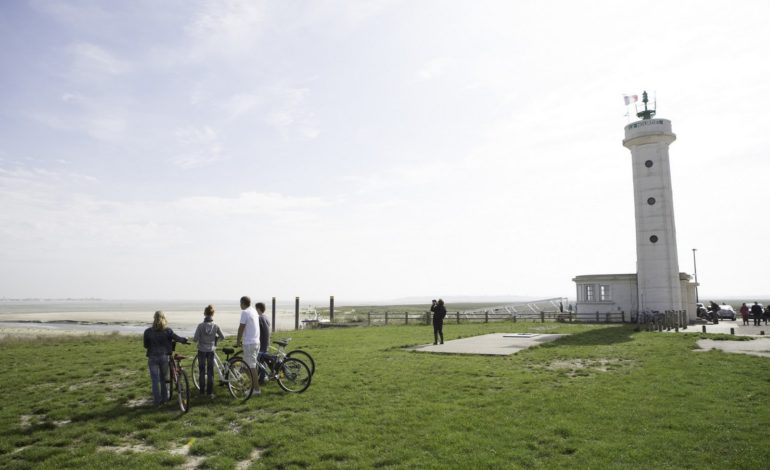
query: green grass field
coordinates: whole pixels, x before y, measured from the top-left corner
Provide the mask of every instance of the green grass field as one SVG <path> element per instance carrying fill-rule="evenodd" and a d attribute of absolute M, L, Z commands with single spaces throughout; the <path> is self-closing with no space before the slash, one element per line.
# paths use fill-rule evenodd
<path fill-rule="evenodd" d="M 433 341 L 430 326 L 401 326 L 293 331 L 291 347 L 311 351 L 318 367 L 310 388 L 303 394 L 284 394 L 274 382 L 263 388 L 263 394 L 244 403 L 233 401 L 222 387 L 214 400 L 194 398 L 190 413 L 181 416 L 172 405 L 158 409 L 146 403 L 151 390 L 141 338 L 118 336 L 2 341 L 3 374 L 0 419 L 0 468 L 182 468 L 766 468 L 770 459 L 770 359 L 712 351 L 693 353 L 697 338 L 707 335 L 634 332 L 631 326 L 516 323 L 445 325 L 446 340 L 494 332 L 570 332 L 570 337 L 507 357 L 448 355 L 413 352 L 404 348 Z M 193 346 L 180 346 L 181 353 L 193 353 Z"/>

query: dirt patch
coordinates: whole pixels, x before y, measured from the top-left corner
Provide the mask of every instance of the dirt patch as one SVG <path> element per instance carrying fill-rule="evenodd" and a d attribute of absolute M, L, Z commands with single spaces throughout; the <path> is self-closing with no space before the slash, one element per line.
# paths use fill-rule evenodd
<path fill-rule="evenodd" d="M 135 408 L 144 406 L 148 406 L 152 404 L 152 400 L 148 398 L 141 398 L 139 399 L 135 399 L 125 402 L 125 406 L 129 408 Z"/>
<path fill-rule="evenodd" d="M 142 444 L 134 444 L 130 445 L 126 444 L 121 446 L 101 446 L 98 450 L 117 453 L 133 452 L 137 452 L 137 453 L 154 451 L 156 448 Z"/>
<path fill-rule="evenodd" d="M 260 458 L 262 454 L 266 449 L 255 448 L 252 452 L 249 459 L 241 461 L 237 463 L 235 468 L 238 470 L 244 470 L 248 468 L 251 464 Z"/>
<path fill-rule="evenodd" d="M 631 365 L 632 361 L 628 360 L 616 359 L 603 358 L 599 359 L 578 359 L 560 360 L 552 361 L 544 367 L 549 370 L 562 371 L 570 371 L 569 376 L 585 376 L 587 372 L 608 372 L 618 368 Z"/>

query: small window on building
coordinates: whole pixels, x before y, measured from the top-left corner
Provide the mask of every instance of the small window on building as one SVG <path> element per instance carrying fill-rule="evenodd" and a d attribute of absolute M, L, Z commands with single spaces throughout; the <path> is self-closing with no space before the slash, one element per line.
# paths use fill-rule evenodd
<path fill-rule="evenodd" d="M 647 199 L 647 203 L 650 205 L 654 205 L 656 203 L 656 199 L 653 197 L 651 197 Z"/>
<path fill-rule="evenodd" d="M 593 302 L 595 299 L 594 285 L 590 284 L 588 284 L 584 286 L 584 300 L 588 302 Z"/>
<path fill-rule="evenodd" d="M 600 301 L 610 301 L 611 299 L 611 293 L 610 286 L 608 285 L 600 285 L 599 288 L 599 293 Z"/>
<path fill-rule="evenodd" d="M 654 165 L 653 164 L 652 160 L 648 160 L 645 162 L 645 166 L 648 168 L 650 168 Z"/>
<path fill-rule="evenodd" d="M 658 243 L 656 242 L 660 239 L 655 235 L 651 235 L 649 239 L 651 243 Z"/>

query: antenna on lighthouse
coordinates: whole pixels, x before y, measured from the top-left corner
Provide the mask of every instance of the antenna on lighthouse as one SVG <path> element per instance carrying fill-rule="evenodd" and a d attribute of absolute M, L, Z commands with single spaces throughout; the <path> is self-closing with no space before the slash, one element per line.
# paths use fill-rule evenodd
<path fill-rule="evenodd" d="M 644 104 L 644 110 L 635 114 L 640 118 L 644 120 L 648 120 L 652 118 L 656 113 L 656 109 L 648 109 L 648 95 L 646 91 L 643 91 L 643 97 L 642 101 Z M 656 106 L 656 103 L 653 104 Z"/>

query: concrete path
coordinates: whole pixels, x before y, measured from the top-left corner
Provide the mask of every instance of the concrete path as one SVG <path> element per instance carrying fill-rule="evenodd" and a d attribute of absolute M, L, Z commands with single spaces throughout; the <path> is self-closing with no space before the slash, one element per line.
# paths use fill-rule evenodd
<path fill-rule="evenodd" d="M 412 349 L 417 351 L 439 353 L 466 354 L 493 355 L 509 355 L 530 347 L 555 340 L 566 335 L 556 334 L 505 333 L 496 333 L 447 341 L 443 344 L 419 346 Z"/>
<path fill-rule="evenodd" d="M 753 320 L 749 320 L 750 325 L 746 326 L 742 324 L 742 320 L 721 320 L 717 325 L 709 324 L 700 324 L 688 325 L 688 329 L 680 329 L 679 332 L 690 333 L 702 333 L 704 325 L 706 333 L 715 333 L 731 334 L 731 328 L 736 336 L 770 336 L 770 325 L 753 326 Z"/>

